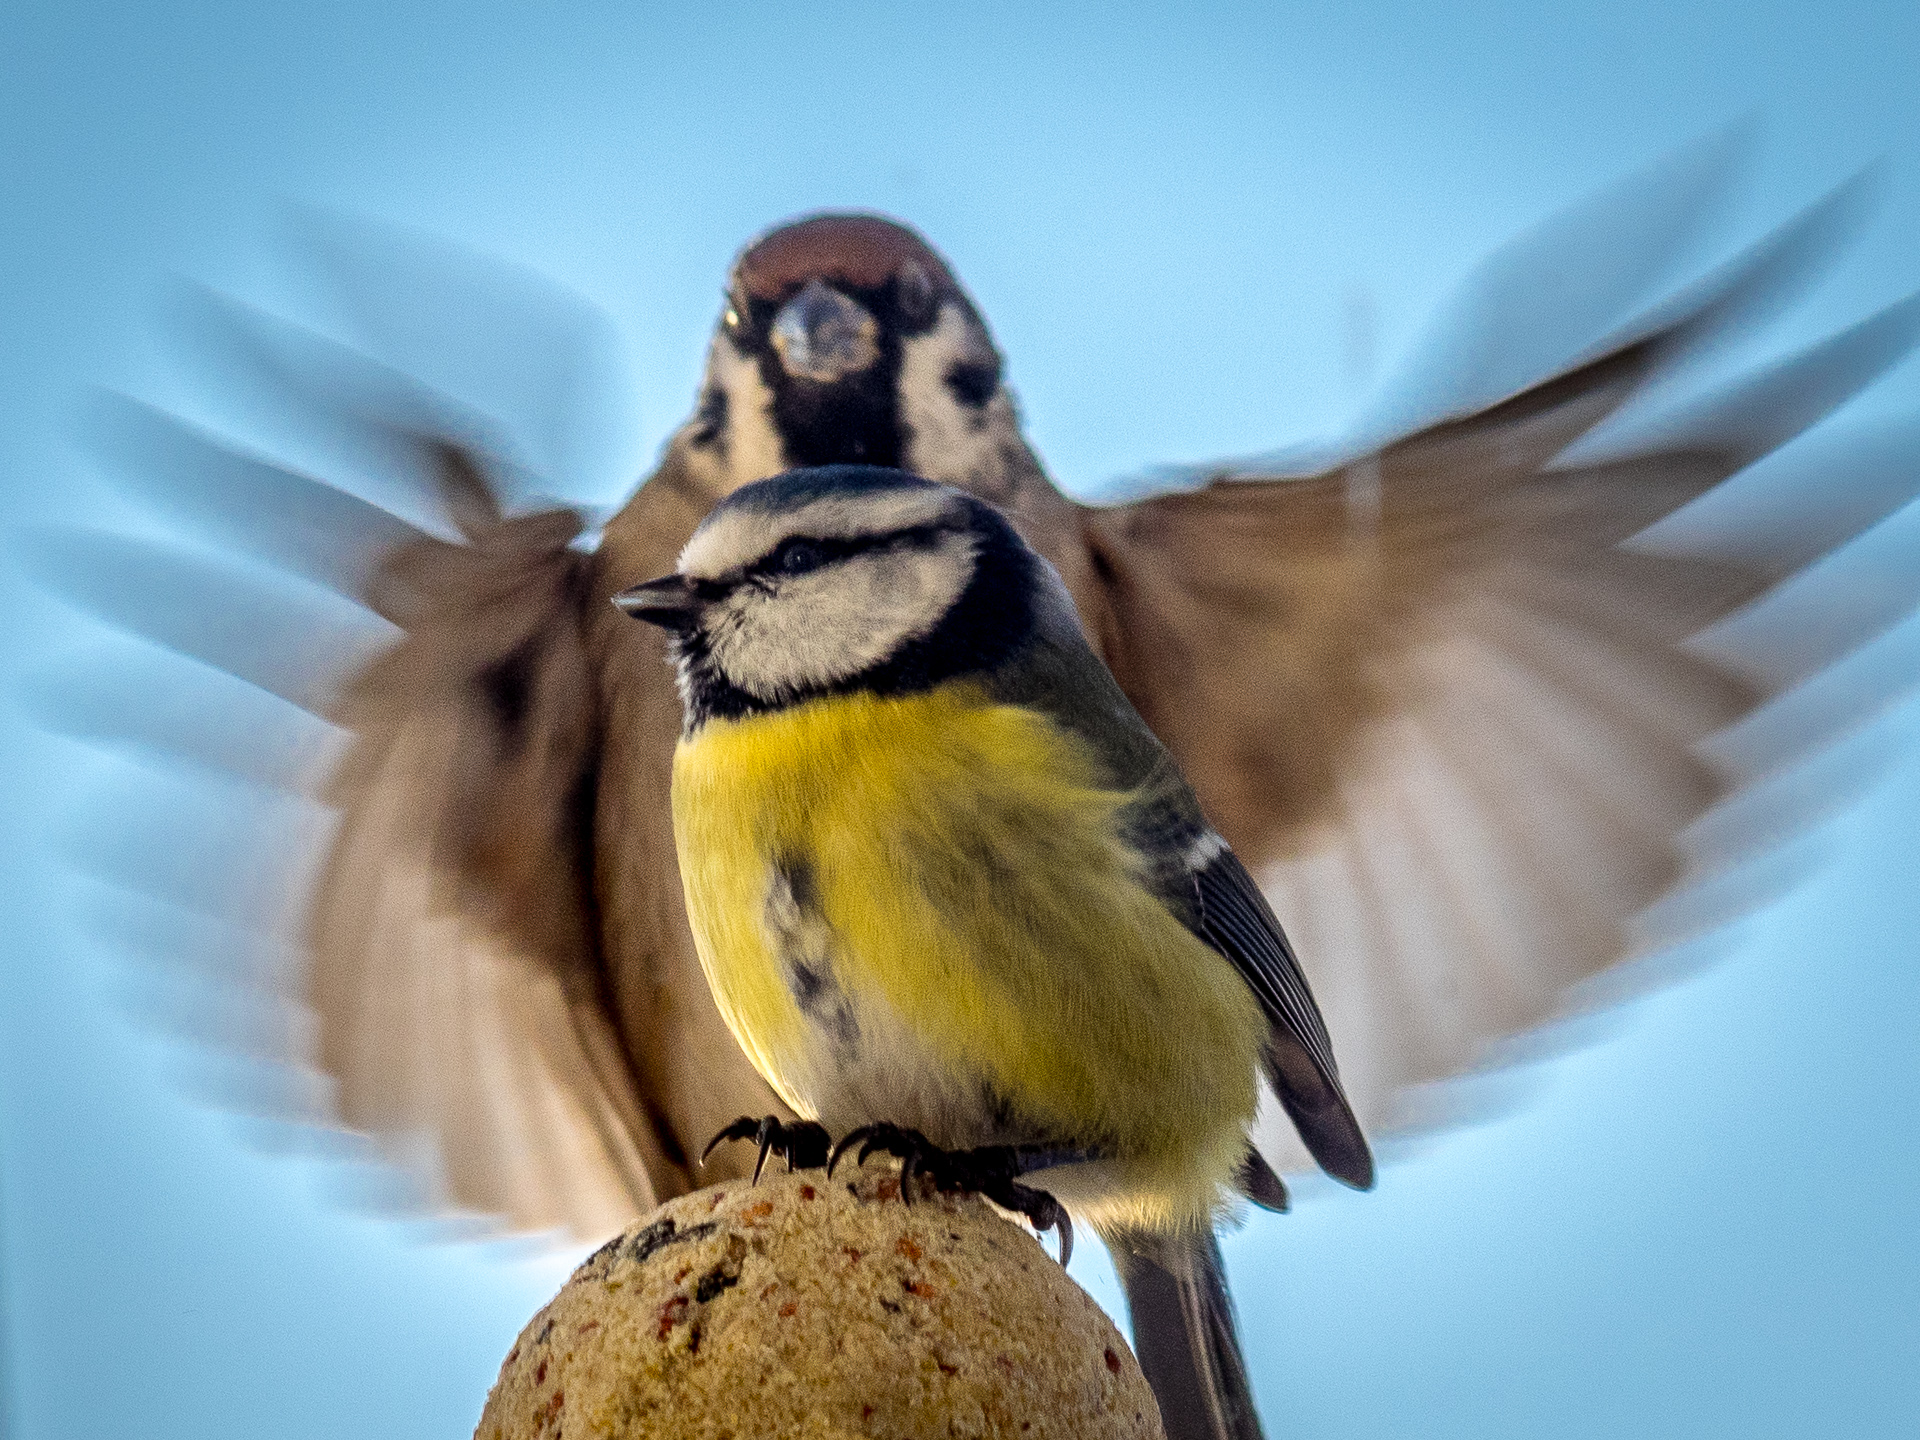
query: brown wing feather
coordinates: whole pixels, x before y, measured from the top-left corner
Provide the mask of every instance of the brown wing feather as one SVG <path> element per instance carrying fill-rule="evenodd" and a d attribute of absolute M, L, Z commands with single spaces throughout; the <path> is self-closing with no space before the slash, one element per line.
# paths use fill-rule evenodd
<path fill-rule="evenodd" d="M 581 1234 L 599 1233 L 687 1184 L 671 1140 L 662 1143 L 609 1012 L 591 891 L 591 822 L 600 735 L 598 695 L 583 636 L 591 560 L 565 547 L 580 523 L 566 511 L 493 520 L 468 491 L 465 546 L 423 539 L 389 557 L 376 584 L 384 609 L 406 619 L 408 633 L 350 683 L 335 716 L 355 737 L 326 794 L 342 818 L 310 910 L 311 1000 L 320 1018 L 320 1062 L 338 1078 L 343 1119 L 378 1133 L 431 1137 L 446 1198 L 529 1227 L 563 1224 Z M 468 466 L 452 452 L 442 460 L 456 475 Z"/>
<path fill-rule="evenodd" d="M 582 520 L 566 509 L 510 516 L 471 436 L 499 436 L 499 426 L 351 348 L 254 309 L 218 300 L 200 313 L 202 341 L 230 382 L 324 441 L 334 464 L 363 462 L 415 521 L 165 412 L 109 398 L 100 405 L 94 438 L 130 493 L 186 523 L 214 552 L 107 536 L 70 536 L 48 549 L 62 588 L 105 619 L 176 654 L 127 672 L 155 688 L 129 705 L 123 683 L 70 696 L 68 722 L 164 758 L 192 790 L 194 816 L 165 815 L 149 847 L 126 840 L 132 815 L 114 818 L 124 880 L 260 931 L 245 966 L 274 972 L 259 1020 L 222 1038 L 296 1066 L 315 1060 L 334 1082 L 334 1112 L 427 1183 L 405 1198 L 497 1214 L 516 1226 L 598 1235 L 692 1183 L 687 1157 L 736 1115 L 781 1111 L 714 1009 L 683 915 L 667 797 L 680 706 L 660 647 L 608 603 L 612 590 L 666 570 L 710 504 L 671 456 L 590 553 L 572 547 Z M 308 792 L 321 760 L 332 833 L 275 819 L 281 808 L 235 797 L 230 777 Z M 753 1156 L 737 1146 L 717 1152 L 703 1180 L 742 1174 Z M 261 1083 L 237 1101 L 290 1113 Z M 221 689 L 181 652 L 246 683 Z M 438 538 L 416 521 L 450 522 L 459 539 Z M 295 724 L 268 709 L 284 701 L 308 713 Z M 281 697 L 236 707 L 236 691 Z"/>
<path fill-rule="evenodd" d="M 649 1085 L 674 1070 L 673 1025 L 654 990 L 611 982 L 602 935 L 593 832 L 601 793 L 604 691 L 590 648 L 592 617 L 606 606 L 595 557 L 569 547 L 582 522 L 569 510 L 509 517 L 473 453 L 433 435 L 490 430 L 444 399 L 345 348 L 245 307 L 219 306 L 206 318 L 226 365 L 355 455 L 377 456 L 412 513 L 450 518 L 462 538 L 442 540 L 355 495 L 162 412 L 107 400 L 95 436 L 128 488 L 228 552 L 217 558 L 164 544 L 77 536 L 66 587 L 112 622 L 326 717 L 326 744 L 290 746 L 267 714 L 244 734 L 185 660 L 149 667 L 161 693 L 88 709 L 121 736 L 172 760 L 247 873 L 194 864 L 190 884 L 175 884 L 169 857 L 207 842 L 171 816 L 164 845 L 128 858 L 127 879 L 244 924 L 259 919 L 254 963 L 294 969 L 271 988 L 314 1012 L 315 1054 L 301 1024 L 259 1025 L 290 1064 L 315 1061 L 334 1078 L 336 1114 L 426 1180 L 427 1199 L 503 1216 L 513 1225 L 599 1235 L 690 1182 L 682 1159 L 692 1136 L 676 1133 Z M 268 824 L 269 808 L 236 801 L 208 770 L 307 789 L 315 748 L 335 758 L 321 792 L 336 819 L 330 837 Z M 669 847 L 622 852 L 678 901 Z M 409 431 L 390 412 L 448 430 Z M 298 944 L 283 943 L 292 911 Z"/>
<path fill-rule="evenodd" d="M 687 1155 L 698 1155 L 717 1130 L 741 1115 L 790 1114 L 753 1067 L 718 1012 L 692 940 L 675 855 L 670 797 L 672 759 L 681 724 L 681 707 L 661 632 L 634 623 L 610 603 L 614 591 L 672 571 L 678 552 L 715 500 L 690 482 L 674 450 L 660 468 L 608 525 L 600 547 L 589 616 L 604 709 L 603 774 L 596 814 L 597 903 L 616 1021 L 624 1034 L 648 1037 L 632 1049 L 650 1103 Z M 718 1148 L 698 1171 L 701 1184 L 745 1175 L 753 1166 L 753 1147 L 740 1145 Z"/>
<path fill-rule="evenodd" d="M 1480 1065 L 1497 1038 L 1541 1023 L 1564 1005 L 1567 988 L 1646 944 L 1634 917 L 1687 876 L 1686 827 L 1748 778 L 1712 765 L 1697 747 L 1768 698 L 1766 635 L 1751 633 L 1741 666 L 1688 647 L 1688 637 L 1754 599 L 1810 556 L 1781 536 L 1732 557 L 1653 550 L 1624 544 L 1788 437 L 1765 424 L 1702 423 L 1651 452 L 1562 470 L 1548 463 L 1629 395 L 1675 351 L 1676 325 L 1489 410 L 1415 435 L 1346 470 L 1295 479 L 1239 479 L 1083 516 L 1098 587 L 1088 608 L 1104 654 L 1131 698 L 1179 760 L 1214 824 L 1261 875 L 1324 1008 L 1348 1092 L 1370 1128 L 1392 1130 L 1419 1117 L 1410 1088 Z M 1842 398 L 1879 371 L 1912 335 L 1912 315 L 1903 312 L 1807 356 L 1794 391 Z M 1778 370 L 1726 395 L 1710 417 L 1752 414 L 1752 390 L 1781 387 Z M 1819 485 L 1844 479 L 1822 474 L 1802 489 L 1801 512 L 1820 515 Z M 1869 517 L 1818 526 L 1831 546 Z"/>

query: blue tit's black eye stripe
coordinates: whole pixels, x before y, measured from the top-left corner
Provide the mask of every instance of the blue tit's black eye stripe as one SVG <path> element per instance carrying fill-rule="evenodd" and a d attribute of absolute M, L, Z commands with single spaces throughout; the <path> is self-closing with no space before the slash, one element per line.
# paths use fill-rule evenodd
<path fill-rule="evenodd" d="M 945 536 L 964 532 L 963 525 L 935 523 L 882 533 L 848 537 L 793 536 L 784 540 L 766 555 L 742 569 L 742 577 L 789 577 L 807 573 L 857 554 L 881 550 L 932 547 Z"/>
<path fill-rule="evenodd" d="M 818 568 L 827 561 L 827 552 L 819 542 L 805 538 L 795 538 L 784 542 L 776 551 L 770 561 L 771 566 L 783 575 L 798 575 Z"/>

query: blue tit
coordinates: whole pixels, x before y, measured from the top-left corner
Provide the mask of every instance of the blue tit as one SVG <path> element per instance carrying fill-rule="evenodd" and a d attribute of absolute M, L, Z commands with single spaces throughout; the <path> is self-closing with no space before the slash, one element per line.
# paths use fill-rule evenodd
<path fill-rule="evenodd" d="M 1368 1145 L 1342 1091 L 1324 1024 L 1280 924 L 1180 773 L 1087 642 L 1065 585 L 996 508 L 970 495 L 886 468 L 842 465 L 791 472 L 738 489 L 694 531 L 674 574 L 620 592 L 618 606 L 669 631 L 685 718 L 671 779 L 674 832 L 691 930 L 719 1011 L 759 1072 L 793 1111 L 837 1133 L 918 1132 L 936 1152 L 996 1151 L 1107 1240 L 1136 1300 L 1179 1316 L 1152 1332 L 1165 1353 L 1149 1357 L 1164 1402 L 1208 1406 L 1220 1435 L 1258 1433 L 1211 1226 L 1236 1187 L 1276 1201 L 1284 1192 L 1249 1142 L 1263 1074 L 1317 1162 L 1356 1188 L 1374 1180 Z M 1022 1184 L 993 1197 L 1041 1194 Z"/>

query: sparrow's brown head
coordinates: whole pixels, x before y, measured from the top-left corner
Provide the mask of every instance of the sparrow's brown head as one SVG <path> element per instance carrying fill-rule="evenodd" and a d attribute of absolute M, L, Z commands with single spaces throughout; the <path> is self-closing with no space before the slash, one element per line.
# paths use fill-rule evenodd
<path fill-rule="evenodd" d="M 1020 443 L 1012 402 L 1001 384 L 1001 359 L 984 324 L 942 257 L 913 230 L 883 216 L 850 213 L 814 215 L 776 228 L 751 243 L 734 262 L 698 408 L 680 436 L 688 462 L 718 494 L 793 467 L 846 463 L 892 466 L 968 488 L 993 499 L 1007 492 L 1005 448 Z"/>
<path fill-rule="evenodd" d="M 820 214 L 777 227 L 750 244 L 736 260 L 732 272 L 733 290 L 740 297 L 780 304 L 814 281 L 863 292 L 883 291 L 893 286 L 900 295 L 923 304 L 938 290 L 959 291 L 943 259 L 912 229 L 879 215 L 855 214 Z"/>

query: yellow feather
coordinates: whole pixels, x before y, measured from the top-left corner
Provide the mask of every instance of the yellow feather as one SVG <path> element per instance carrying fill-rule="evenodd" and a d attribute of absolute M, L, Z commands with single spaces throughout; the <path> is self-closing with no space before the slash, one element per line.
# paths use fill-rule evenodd
<path fill-rule="evenodd" d="M 952 685 L 912 697 L 836 696 L 741 720 L 711 722 L 681 743 L 674 762 L 673 814 L 690 922 L 720 1010 L 759 1071 L 801 1114 L 814 1114 L 821 1068 L 834 1058 L 792 993 L 765 913 L 776 864 L 806 864 L 828 929 L 834 981 L 854 1004 L 895 1018 L 943 1071 L 984 1081 L 1026 1125 L 1113 1157 L 1097 1174 L 1105 1195 L 1059 1196 L 1099 1220 L 1170 1223 L 1203 1220 L 1243 1149 L 1256 1102 L 1255 1069 L 1265 1023 L 1245 982 L 1139 882 L 1143 867 L 1115 824 L 1127 795 L 1103 787 L 1082 742 L 1037 712 L 993 702 L 974 686 Z"/>

